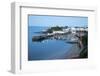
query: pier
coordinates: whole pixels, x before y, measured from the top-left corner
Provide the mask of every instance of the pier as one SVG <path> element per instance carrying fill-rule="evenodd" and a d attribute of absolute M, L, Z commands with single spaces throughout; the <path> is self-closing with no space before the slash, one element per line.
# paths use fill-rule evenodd
<path fill-rule="evenodd" d="M 62 35 L 68 34 L 66 33 L 52 33 L 50 34 L 46 34 L 37 36 L 33 36 L 32 39 L 32 41 L 42 41 L 46 39 L 48 39 L 52 37 L 58 38 L 59 37 Z"/>
<path fill-rule="evenodd" d="M 53 34 L 47 35 L 46 33 L 45 35 L 35 36 L 32 37 L 32 41 L 42 41 L 49 38 L 55 36 Z"/>

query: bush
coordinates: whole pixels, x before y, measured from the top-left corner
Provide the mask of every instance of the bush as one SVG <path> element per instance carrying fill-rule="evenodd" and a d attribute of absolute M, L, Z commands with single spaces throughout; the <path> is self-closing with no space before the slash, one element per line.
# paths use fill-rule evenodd
<path fill-rule="evenodd" d="M 48 29 L 47 28 L 47 33 L 52 33 L 54 31 L 60 31 L 64 28 L 57 26 L 53 27 L 52 27 Z"/>
<path fill-rule="evenodd" d="M 83 47 L 84 47 L 80 53 L 79 57 L 82 58 L 87 58 L 88 56 L 88 35 L 86 35 L 82 37 L 82 39 Z"/>

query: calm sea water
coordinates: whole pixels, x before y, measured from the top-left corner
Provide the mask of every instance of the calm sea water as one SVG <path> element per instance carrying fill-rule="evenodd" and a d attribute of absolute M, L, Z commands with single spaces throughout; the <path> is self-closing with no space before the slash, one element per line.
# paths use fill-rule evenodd
<path fill-rule="evenodd" d="M 32 37 L 35 36 L 42 34 L 40 33 L 36 33 L 39 32 L 48 28 L 48 27 L 33 26 L 29 26 L 28 29 L 28 60 L 45 60 L 60 59 L 65 59 L 66 57 L 66 53 L 70 51 L 70 49 L 72 46 L 72 44 L 69 44 L 64 41 L 60 40 L 54 40 L 56 39 L 51 40 L 51 39 L 44 40 L 43 42 L 32 42 Z"/>

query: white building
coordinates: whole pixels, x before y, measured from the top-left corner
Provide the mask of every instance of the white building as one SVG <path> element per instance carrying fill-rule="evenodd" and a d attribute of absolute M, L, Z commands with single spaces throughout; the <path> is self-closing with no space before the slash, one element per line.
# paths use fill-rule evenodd
<path fill-rule="evenodd" d="M 59 33 L 60 34 L 65 33 L 62 31 L 53 31 L 53 34 Z"/>
<path fill-rule="evenodd" d="M 76 28 L 72 27 L 71 30 L 72 33 L 76 33 Z"/>
<path fill-rule="evenodd" d="M 75 31 L 88 31 L 88 28 L 80 27 L 75 29 L 77 30 Z"/>
<path fill-rule="evenodd" d="M 63 29 L 63 32 L 69 32 L 70 30 L 70 28 L 66 28 L 68 29 Z"/>

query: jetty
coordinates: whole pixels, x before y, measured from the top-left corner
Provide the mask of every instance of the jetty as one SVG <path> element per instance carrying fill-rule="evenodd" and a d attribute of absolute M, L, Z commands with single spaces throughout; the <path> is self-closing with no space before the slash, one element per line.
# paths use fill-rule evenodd
<path fill-rule="evenodd" d="M 32 39 L 32 41 L 39 41 L 40 42 L 46 39 L 49 39 L 53 37 L 56 39 L 61 39 L 61 35 L 62 36 L 66 34 L 69 34 L 67 33 L 48 33 L 50 34 L 45 34 L 37 36 L 33 36 Z"/>
<path fill-rule="evenodd" d="M 46 33 L 45 35 L 35 36 L 32 37 L 32 41 L 42 41 L 49 38 L 55 36 L 53 34 L 47 35 Z"/>

